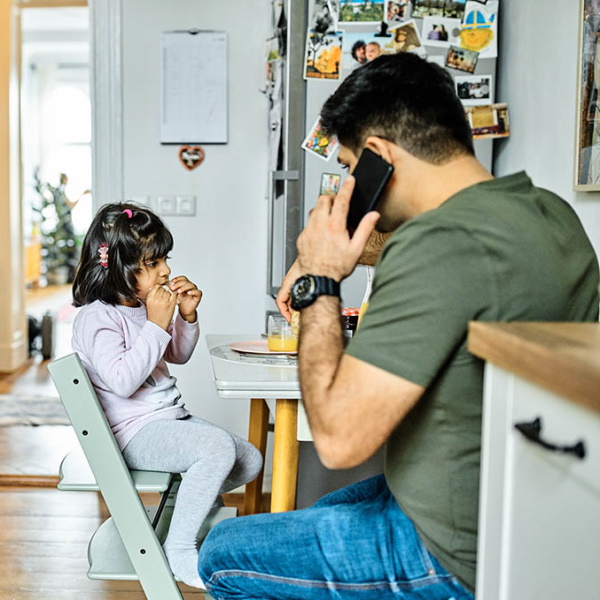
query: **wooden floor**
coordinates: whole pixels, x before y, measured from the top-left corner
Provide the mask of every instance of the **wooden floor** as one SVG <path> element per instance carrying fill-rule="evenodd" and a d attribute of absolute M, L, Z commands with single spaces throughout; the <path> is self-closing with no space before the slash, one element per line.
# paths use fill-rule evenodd
<path fill-rule="evenodd" d="M 41 486 L 55 486 L 58 480 L 58 470 L 60 462 L 66 453 L 77 445 L 76 437 L 71 427 L 65 426 L 12 426 L 0 428 L 0 485 Z M 0 394 L 6 394 L 48 396 L 58 396 L 47 369 L 48 361 L 44 361 L 39 353 L 34 353 L 32 357 L 19 369 L 13 373 L 0 375 Z M 36 289 L 27 294 L 26 312 L 39 320 L 47 310 L 55 312 L 70 303 L 70 286 L 60 286 Z M 55 355 L 60 356 L 70 352 L 71 327 L 69 322 L 57 322 L 55 326 Z"/>
<path fill-rule="evenodd" d="M 54 489 L 21 488 L 0 486 L 0 599 L 8 600 L 142 600 L 146 598 L 138 582 L 101 581 L 87 579 L 87 545 L 92 534 L 108 514 L 99 494 L 91 492 L 60 492 Z M 199 590 L 180 584 L 183 597 L 187 600 L 209 598 Z"/>
<path fill-rule="evenodd" d="M 0 600 L 142 600 L 146 598 L 138 582 L 101 581 L 88 579 L 87 545 L 92 534 L 108 514 L 101 496 L 93 492 L 60 492 L 55 488 L 60 462 L 66 453 L 77 444 L 76 437 L 70 426 L 12 426 L 0 428 Z M 0 394 L 18 392 L 56 395 L 46 368 L 48 363 L 35 356 L 19 371 L 10 375 L 0 375 Z M 198 590 L 179 584 L 185 600 L 210 598 Z M 241 494 L 234 494 L 223 497 L 227 506 L 241 507 Z M 63 343 L 71 337 L 61 330 L 62 341 L 56 343 Z M 269 497 L 265 497 L 264 510 L 268 510 Z"/>

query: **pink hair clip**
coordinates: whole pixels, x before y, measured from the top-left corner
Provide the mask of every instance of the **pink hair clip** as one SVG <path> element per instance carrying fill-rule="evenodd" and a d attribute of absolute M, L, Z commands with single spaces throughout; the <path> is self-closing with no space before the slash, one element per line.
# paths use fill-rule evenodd
<path fill-rule="evenodd" d="M 107 268 L 108 266 L 108 244 L 104 243 L 99 245 L 98 252 L 100 258 L 99 262 L 102 267 Z"/>
<path fill-rule="evenodd" d="M 133 215 L 132 210 L 130 209 L 124 209 L 122 212 L 126 214 L 127 214 L 128 218 L 131 219 Z"/>

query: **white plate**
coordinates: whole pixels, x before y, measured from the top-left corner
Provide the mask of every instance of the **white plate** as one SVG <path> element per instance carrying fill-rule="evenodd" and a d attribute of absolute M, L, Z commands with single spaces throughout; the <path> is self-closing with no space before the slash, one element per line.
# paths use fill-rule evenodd
<path fill-rule="evenodd" d="M 272 351 L 268 349 L 268 344 L 267 340 L 258 340 L 254 341 L 242 341 L 229 344 L 229 347 L 233 350 L 239 352 L 255 354 L 274 355 L 296 355 L 297 351 L 288 352 L 284 351 Z"/>

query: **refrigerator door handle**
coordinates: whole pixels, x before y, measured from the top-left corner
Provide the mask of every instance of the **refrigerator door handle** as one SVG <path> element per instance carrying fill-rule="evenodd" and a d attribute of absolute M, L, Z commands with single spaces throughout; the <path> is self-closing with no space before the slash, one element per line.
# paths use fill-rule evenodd
<path fill-rule="evenodd" d="M 276 182 L 280 181 L 284 181 L 284 190 L 283 197 L 285 197 L 287 190 L 287 181 L 298 181 L 301 173 L 297 170 L 277 170 L 271 172 L 271 176 L 269 180 L 268 205 L 268 239 L 267 262 L 267 293 L 274 297 L 278 290 L 273 284 L 273 263 L 275 223 L 274 215 Z M 280 225 L 285 228 L 285 222 Z"/>

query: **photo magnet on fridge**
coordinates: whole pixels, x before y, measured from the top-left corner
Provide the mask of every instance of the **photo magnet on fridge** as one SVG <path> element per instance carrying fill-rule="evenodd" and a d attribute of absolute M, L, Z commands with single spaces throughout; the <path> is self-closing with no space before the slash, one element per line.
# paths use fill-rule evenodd
<path fill-rule="evenodd" d="M 324 134 L 321 128 L 320 119 L 317 119 L 306 138 L 305 139 L 302 144 L 302 148 L 313 153 L 322 159 L 328 161 L 332 156 L 339 146 L 339 142 L 335 136 L 329 137 Z"/>
<path fill-rule="evenodd" d="M 339 174 L 327 173 L 322 173 L 319 195 L 323 195 L 336 196 L 338 192 L 340 187 L 341 177 Z"/>

